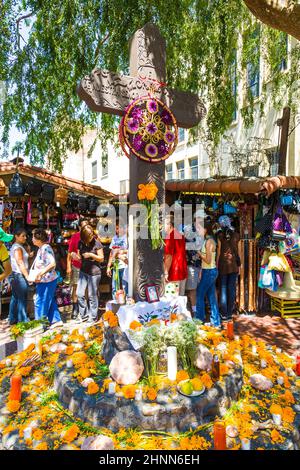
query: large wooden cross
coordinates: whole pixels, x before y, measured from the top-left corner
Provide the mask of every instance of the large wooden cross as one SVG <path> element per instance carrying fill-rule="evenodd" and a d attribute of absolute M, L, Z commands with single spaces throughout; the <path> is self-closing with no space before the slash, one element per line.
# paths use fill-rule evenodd
<path fill-rule="evenodd" d="M 141 29 L 136 31 L 130 42 L 130 76 L 126 76 L 105 70 L 95 69 L 90 75 L 83 78 L 77 90 L 79 97 L 86 102 L 90 109 L 94 111 L 108 113 L 122 116 L 128 104 L 137 98 L 148 94 L 150 86 L 158 82 L 166 82 L 166 44 L 158 28 L 149 22 Z M 155 284 L 158 288 L 161 296 L 164 288 L 163 281 L 163 249 L 157 250 L 151 250 L 151 240 L 145 240 L 137 239 L 134 245 L 134 267 L 133 292 L 136 300 L 145 300 L 145 284 Z M 174 114 L 179 127 L 190 128 L 198 124 L 205 113 L 205 107 L 197 94 L 171 89 L 165 86 L 159 88 L 154 92 L 154 96 L 166 104 Z M 162 205 L 165 201 L 165 162 L 157 163 L 148 163 L 139 159 L 131 152 L 130 159 L 130 205 L 138 203 L 137 192 L 138 184 L 154 181 L 158 187 L 158 202 Z"/>

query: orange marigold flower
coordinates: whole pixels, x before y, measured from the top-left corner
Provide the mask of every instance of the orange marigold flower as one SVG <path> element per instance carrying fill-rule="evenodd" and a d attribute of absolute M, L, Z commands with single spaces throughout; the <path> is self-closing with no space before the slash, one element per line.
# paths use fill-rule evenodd
<path fill-rule="evenodd" d="M 5 368 L 5 364 L 0 362 L 0 369 L 1 369 Z"/>
<path fill-rule="evenodd" d="M 177 315 L 174 313 L 172 313 L 170 317 L 171 322 L 173 322 L 177 321 Z"/>
<path fill-rule="evenodd" d="M 157 393 L 155 389 L 151 387 L 148 391 L 147 394 L 147 398 L 150 400 L 155 400 L 157 397 Z"/>
<path fill-rule="evenodd" d="M 28 376 L 31 371 L 32 368 L 30 367 L 20 367 L 17 372 L 22 376 Z"/>
<path fill-rule="evenodd" d="M 38 441 L 41 440 L 44 434 L 42 430 L 38 428 L 36 429 L 35 429 L 32 435 L 35 441 L 36 440 Z"/>
<path fill-rule="evenodd" d="M 21 405 L 19 401 L 17 400 L 9 400 L 7 403 L 7 409 L 12 413 L 17 412 L 20 408 Z"/>
<path fill-rule="evenodd" d="M 107 310 L 103 315 L 103 319 L 107 321 L 109 321 L 110 318 L 115 316 L 115 315 L 111 310 Z"/>
<path fill-rule="evenodd" d="M 293 404 L 295 403 L 295 399 L 292 393 L 288 390 L 287 389 L 283 395 L 282 394 L 280 398 L 286 402 L 288 404 Z"/>
<path fill-rule="evenodd" d="M 207 373 L 201 376 L 201 380 L 204 386 L 208 389 L 212 388 L 213 382 L 210 376 Z"/>
<path fill-rule="evenodd" d="M 68 345 L 65 351 L 65 354 L 68 355 L 72 355 L 74 351 L 74 347 L 70 345 L 69 347 Z"/>
<path fill-rule="evenodd" d="M 111 317 L 109 321 L 109 326 L 112 328 L 118 326 L 118 320 L 117 316 L 114 315 L 114 317 Z"/>
<path fill-rule="evenodd" d="M 72 425 L 72 426 L 68 428 L 64 434 L 63 439 L 61 439 L 65 442 L 70 443 L 74 441 L 80 433 L 80 431 L 79 427 L 75 424 Z"/>
<path fill-rule="evenodd" d="M 160 320 L 159 320 L 155 318 L 151 320 L 148 322 L 148 325 L 151 325 L 160 324 Z"/>
<path fill-rule="evenodd" d="M 271 432 L 271 438 L 272 442 L 276 443 L 280 443 L 284 442 L 285 439 L 281 435 L 276 429 L 273 429 Z"/>
<path fill-rule="evenodd" d="M 181 382 L 180 381 L 189 379 L 189 375 L 186 371 L 182 370 L 181 370 L 177 372 L 176 379 L 177 382 Z"/>
<path fill-rule="evenodd" d="M 84 379 L 90 377 L 91 373 L 89 369 L 85 368 L 81 368 L 80 370 L 79 368 L 78 374 Z"/>
<path fill-rule="evenodd" d="M 282 417 L 283 421 L 290 423 L 293 423 L 294 419 L 296 414 L 291 407 L 285 407 L 283 408 L 282 409 Z"/>
<path fill-rule="evenodd" d="M 29 353 L 33 351 L 35 348 L 35 344 L 33 343 L 31 343 L 23 352 Z"/>
<path fill-rule="evenodd" d="M 82 351 L 77 351 L 79 352 L 75 352 L 72 356 L 72 360 L 75 365 L 77 365 L 84 364 L 88 359 L 88 357 L 86 353 Z"/>
<path fill-rule="evenodd" d="M 123 387 L 122 390 L 124 397 L 128 399 L 133 399 L 135 396 L 136 387 L 133 385 L 127 385 Z"/>
<path fill-rule="evenodd" d="M 130 329 L 135 330 L 140 329 L 138 328 L 142 327 L 142 324 L 139 322 L 134 320 L 134 322 L 133 320 L 130 324 Z"/>
<path fill-rule="evenodd" d="M 99 389 L 98 383 L 97 385 L 95 382 L 92 382 L 88 384 L 88 386 L 87 393 L 93 395 L 91 394 L 95 394 L 98 393 Z"/>
<path fill-rule="evenodd" d="M 202 380 L 198 377 L 194 377 L 190 382 L 191 382 L 195 391 L 199 391 L 203 389 L 203 384 Z"/>
<path fill-rule="evenodd" d="M 280 405 L 276 404 L 272 404 L 270 408 L 270 413 L 273 414 L 280 414 L 281 416 L 282 412 L 282 409 Z"/>
<path fill-rule="evenodd" d="M 229 367 L 226 365 L 222 363 L 221 365 L 220 363 L 220 375 L 227 375 L 229 372 Z"/>
<path fill-rule="evenodd" d="M 45 442 L 42 442 L 35 447 L 34 448 L 33 450 L 48 450 L 48 446 L 47 442 L 43 441 Z"/>

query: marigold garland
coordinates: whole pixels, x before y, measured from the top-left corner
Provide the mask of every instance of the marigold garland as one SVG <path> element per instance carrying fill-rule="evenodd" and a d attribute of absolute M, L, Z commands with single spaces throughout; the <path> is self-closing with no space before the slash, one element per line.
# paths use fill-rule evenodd
<path fill-rule="evenodd" d="M 48 450 L 48 446 L 47 442 L 42 442 L 35 447 L 34 448 L 33 450 Z"/>
<path fill-rule="evenodd" d="M 79 427 L 75 424 L 72 425 L 72 426 L 67 429 L 63 436 L 63 442 L 70 443 L 74 441 L 80 433 L 80 431 Z"/>

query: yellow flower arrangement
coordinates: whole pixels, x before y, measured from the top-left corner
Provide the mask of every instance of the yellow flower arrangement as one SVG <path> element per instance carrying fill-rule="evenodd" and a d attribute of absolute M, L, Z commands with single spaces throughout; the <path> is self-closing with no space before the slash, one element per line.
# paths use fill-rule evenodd
<path fill-rule="evenodd" d="M 281 406 L 277 404 L 272 404 L 270 408 L 270 413 L 273 414 L 277 414 L 282 415 L 282 413 L 283 411 Z"/>
<path fill-rule="evenodd" d="M 42 430 L 38 428 L 36 429 L 35 429 L 32 435 L 34 440 L 38 440 L 37 441 L 41 440 L 44 434 Z"/>
<path fill-rule="evenodd" d="M 134 320 L 134 321 L 131 322 L 129 327 L 130 327 L 131 330 L 137 330 L 141 328 L 142 326 L 143 325 L 139 322 Z"/>
<path fill-rule="evenodd" d="M 42 442 L 35 447 L 34 446 L 34 450 L 48 450 L 48 444 L 46 442 Z"/>
<path fill-rule="evenodd" d="M 115 314 L 112 318 L 111 316 L 109 320 L 108 323 L 109 321 L 109 326 L 112 328 L 118 326 L 118 318 Z"/>
<path fill-rule="evenodd" d="M 139 184 L 138 187 L 138 198 L 140 201 L 145 200 L 153 202 L 156 197 L 157 197 L 158 189 L 155 183 L 149 183 L 147 184 Z"/>
<path fill-rule="evenodd" d="M 75 424 L 72 425 L 72 426 L 68 428 L 66 432 L 65 432 L 62 440 L 64 441 L 62 442 L 70 443 L 74 441 L 80 433 L 80 431 L 79 427 Z"/>
<path fill-rule="evenodd" d="M 92 382 L 88 384 L 87 394 L 91 395 L 94 394 L 98 393 L 99 392 L 99 388 L 98 384 L 94 383 L 96 382 Z"/>
<path fill-rule="evenodd" d="M 78 375 L 80 375 L 82 379 L 84 379 L 90 377 L 91 373 L 89 369 L 87 368 L 82 367 L 82 368 L 78 370 Z"/>
<path fill-rule="evenodd" d="M 159 325 L 160 324 L 160 320 L 156 319 L 158 318 L 154 318 L 150 320 L 147 324 L 147 326 L 155 325 Z"/>
<path fill-rule="evenodd" d="M 186 371 L 182 370 L 181 370 L 177 372 L 176 379 L 177 382 L 181 382 L 181 381 L 189 379 L 189 375 Z"/>
<path fill-rule="evenodd" d="M 158 211 L 153 212 L 152 207 L 155 203 L 158 207 L 157 195 L 158 189 L 156 185 L 153 181 L 152 183 L 142 184 L 138 184 L 138 198 L 141 203 L 144 204 L 147 210 L 147 218 L 146 220 L 150 234 L 151 244 L 153 250 L 160 248 L 163 242 L 160 231 L 160 227 Z"/>
<path fill-rule="evenodd" d="M 149 389 L 147 393 L 147 397 L 148 399 L 153 401 L 154 400 L 157 398 L 157 391 L 152 387 L 150 388 Z"/>
<path fill-rule="evenodd" d="M 127 385 L 123 387 L 122 390 L 124 397 L 128 399 L 133 399 L 135 396 L 136 387 L 133 385 Z"/>
<path fill-rule="evenodd" d="M 103 315 L 103 320 L 108 321 L 111 319 L 109 318 L 113 318 L 115 315 L 111 310 L 107 310 Z"/>
<path fill-rule="evenodd" d="M 7 408 L 11 413 L 15 413 L 16 412 L 20 409 L 21 405 L 19 401 L 17 400 L 9 400 L 7 403 Z"/>
<path fill-rule="evenodd" d="M 71 358 L 73 362 L 74 365 L 80 365 L 85 363 L 88 359 L 88 357 L 86 353 L 82 351 L 78 351 L 73 354 Z"/>

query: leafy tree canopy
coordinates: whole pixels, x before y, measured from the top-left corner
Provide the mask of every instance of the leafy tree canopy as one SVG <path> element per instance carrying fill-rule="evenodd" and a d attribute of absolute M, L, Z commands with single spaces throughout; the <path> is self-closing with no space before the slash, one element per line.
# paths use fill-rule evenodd
<path fill-rule="evenodd" d="M 295 55 L 294 68 L 287 74 L 280 74 L 279 65 L 285 52 L 285 43 L 280 32 L 263 27 L 258 34 L 253 34 L 257 27 L 256 20 L 241 0 L 47 0 L 0 0 L 0 82 L 4 81 L 8 90 L 6 100 L 0 108 L 0 120 L 2 127 L 2 154 L 7 157 L 9 129 L 14 124 L 26 137 L 22 145 L 22 152 L 29 157 L 32 163 L 43 164 L 46 154 L 55 170 L 60 170 L 68 149 L 78 151 L 81 145 L 81 139 L 87 127 L 97 127 L 99 115 L 90 111 L 77 97 L 76 88 L 81 78 L 95 67 L 128 73 L 129 60 L 128 41 L 135 31 L 150 21 L 158 25 L 167 43 L 167 81 L 169 86 L 198 92 L 210 106 L 206 122 L 209 138 L 215 145 L 231 122 L 234 105 L 232 94 L 232 67 L 238 47 L 239 33 L 242 33 L 242 58 L 238 76 L 246 70 L 248 61 L 260 52 L 256 42 L 264 37 L 266 45 L 266 57 L 269 63 L 276 90 L 289 88 L 295 77 L 299 53 Z M 101 137 L 104 141 L 113 135 L 115 118 L 107 115 L 101 115 Z M 244 115 L 249 126 L 251 124 L 253 105 L 250 98 L 245 106 Z M 25 22 L 30 31 L 23 39 L 22 27 Z M 280 106 L 280 93 L 275 92 L 274 101 Z"/>

